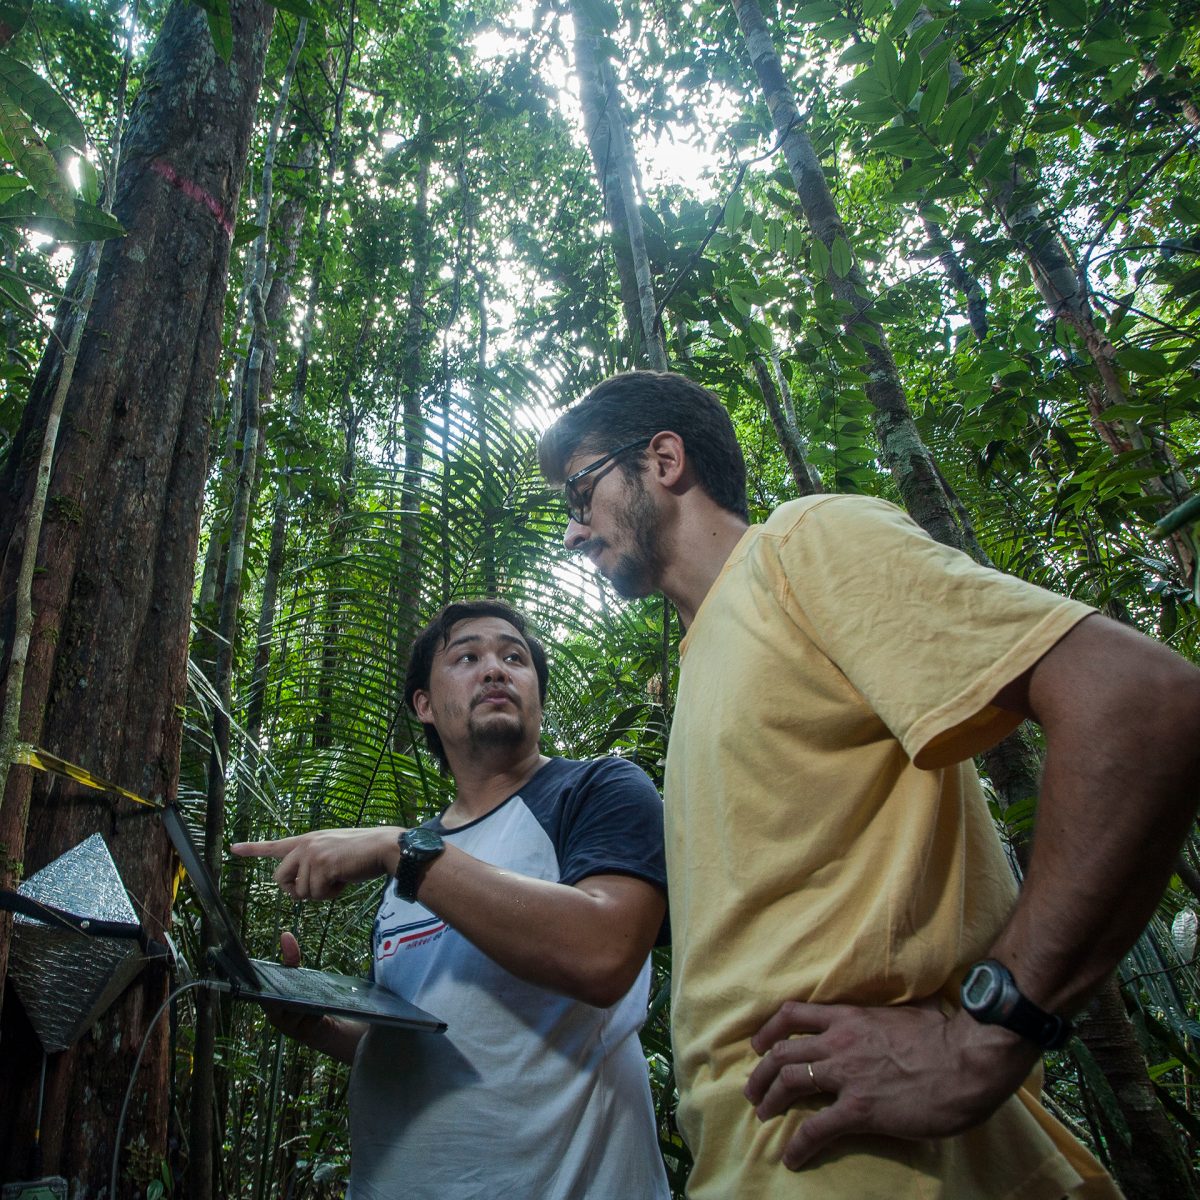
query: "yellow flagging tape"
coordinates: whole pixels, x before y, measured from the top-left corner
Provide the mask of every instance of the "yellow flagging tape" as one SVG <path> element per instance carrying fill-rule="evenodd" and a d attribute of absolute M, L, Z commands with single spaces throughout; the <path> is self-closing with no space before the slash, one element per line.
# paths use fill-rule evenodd
<path fill-rule="evenodd" d="M 97 792 L 113 792 L 149 809 L 161 809 L 162 805 L 116 785 L 71 762 L 37 746 L 32 746 L 27 742 L 18 742 L 12 753 L 12 761 L 27 767 L 33 767 L 53 775 L 60 775 L 65 779 L 72 779 L 85 787 L 94 787 Z M 175 877 L 170 886 L 170 898 L 173 902 L 179 894 L 179 887 L 188 875 L 181 862 L 175 869 Z"/>
<path fill-rule="evenodd" d="M 78 765 L 69 762 L 40 748 L 24 743 L 17 743 L 12 758 L 13 763 L 28 766 L 67 778 L 93 789 L 116 794 L 142 805 L 160 810 L 163 806 L 97 776 Z M 179 888 L 187 872 L 179 862 L 172 883 L 172 902 L 177 898 Z"/>
<path fill-rule="evenodd" d="M 159 809 L 163 806 L 92 774 L 84 768 L 51 754 L 43 749 L 19 742 L 14 751 L 12 761 L 17 764 L 26 765 L 71 779 L 87 787 L 106 792 L 114 793 L 144 806 Z"/>

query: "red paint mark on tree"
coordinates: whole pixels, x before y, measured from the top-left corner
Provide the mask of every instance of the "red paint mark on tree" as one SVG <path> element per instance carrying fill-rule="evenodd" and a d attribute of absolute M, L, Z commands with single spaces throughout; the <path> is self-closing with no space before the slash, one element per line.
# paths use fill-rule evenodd
<path fill-rule="evenodd" d="M 209 210 L 220 227 L 232 238 L 234 231 L 234 223 L 219 201 L 195 182 L 184 178 L 168 163 L 158 159 L 152 165 L 152 169 L 174 187 L 196 202 L 201 204 Z"/>

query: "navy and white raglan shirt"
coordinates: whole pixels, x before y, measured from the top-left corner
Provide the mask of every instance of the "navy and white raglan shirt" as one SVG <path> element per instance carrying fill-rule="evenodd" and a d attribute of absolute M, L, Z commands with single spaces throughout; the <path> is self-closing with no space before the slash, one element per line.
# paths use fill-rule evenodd
<path fill-rule="evenodd" d="M 351 1198 L 359 1200 L 666 1200 L 669 1193 L 658 1145 L 647 1070 L 638 1037 L 648 1004 L 649 962 L 627 994 L 610 1008 L 597 1008 L 515 978 L 422 905 L 399 900 L 389 884 L 375 921 L 372 938 L 375 979 L 448 1023 L 445 1034 L 370 1028 L 359 1045 L 350 1084 Z M 661 799 L 643 771 L 618 757 L 591 761 L 551 759 L 517 793 L 475 822 L 447 830 L 438 819 L 428 823 L 449 842 L 482 861 L 531 877 L 571 885 L 598 873 L 641 877 L 666 891 Z"/>

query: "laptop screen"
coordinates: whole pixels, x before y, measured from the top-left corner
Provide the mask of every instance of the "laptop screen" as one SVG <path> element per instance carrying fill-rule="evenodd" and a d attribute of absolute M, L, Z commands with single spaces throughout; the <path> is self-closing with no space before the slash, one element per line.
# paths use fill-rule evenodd
<path fill-rule="evenodd" d="M 174 805 L 167 805 L 162 812 L 163 823 L 184 867 L 194 884 L 203 911 L 216 928 L 218 936 L 222 941 L 222 963 L 244 983 L 258 991 L 261 987 L 257 974 L 243 947 L 231 915 L 226 907 L 180 812 Z"/>

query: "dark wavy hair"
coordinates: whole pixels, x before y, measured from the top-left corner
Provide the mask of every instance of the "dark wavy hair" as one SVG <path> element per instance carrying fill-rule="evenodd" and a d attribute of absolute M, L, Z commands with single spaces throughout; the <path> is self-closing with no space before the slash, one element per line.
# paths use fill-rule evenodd
<path fill-rule="evenodd" d="M 428 690 L 433 661 L 438 650 L 447 644 L 453 627 L 464 620 L 492 617 L 505 621 L 519 633 L 528 646 L 537 677 L 540 700 L 544 706 L 549 674 L 548 663 L 544 646 L 527 631 L 527 622 L 521 614 L 503 601 L 488 599 L 470 599 L 452 602 L 441 609 L 417 635 L 411 648 L 404 689 L 404 703 L 415 716 L 414 697 L 417 690 Z M 421 723 L 429 750 L 443 772 L 448 772 L 449 765 L 440 735 L 431 723 Z"/>
<path fill-rule="evenodd" d="M 550 484 L 560 485 L 565 481 L 567 463 L 575 453 L 584 449 L 599 456 L 622 445 L 666 431 L 677 433 L 683 440 L 687 456 L 701 489 L 719 506 L 748 521 L 745 462 L 729 416 L 717 395 L 679 374 L 670 372 L 632 371 L 610 377 L 591 390 L 580 403 L 559 418 L 541 438 L 538 451 L 540 471 Z M 619 466 L 630 478 L 641 469 L 641 457 L 631 456 Z"/>

